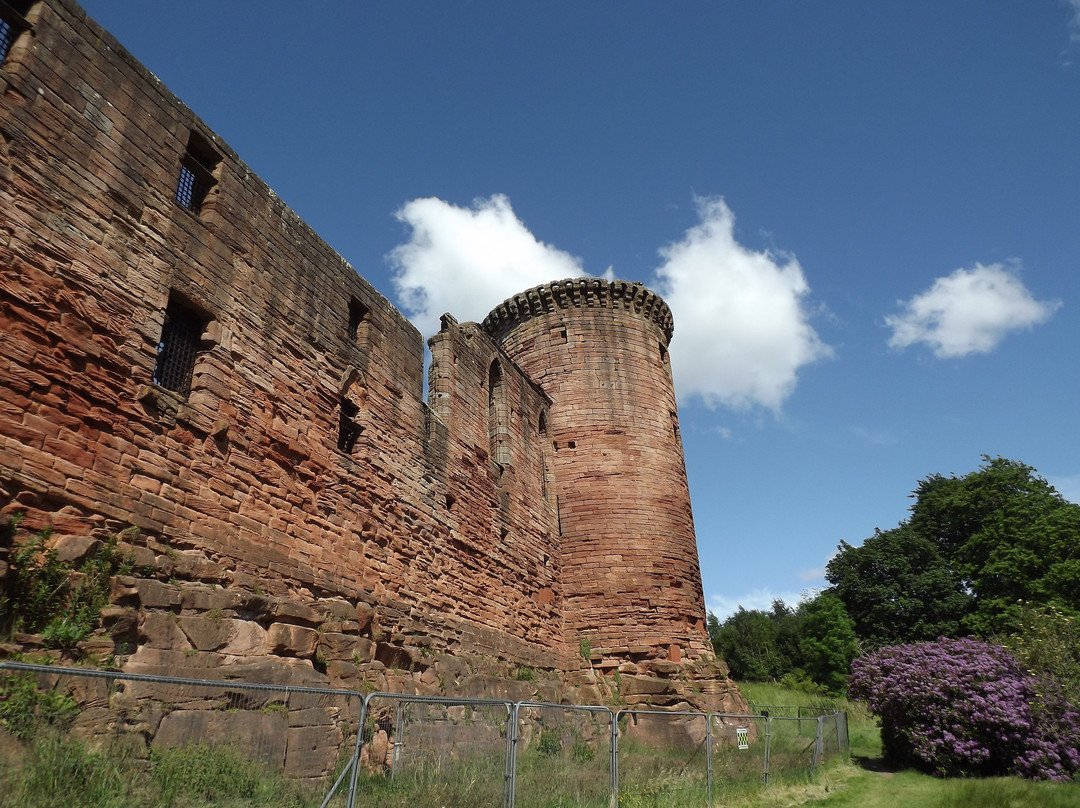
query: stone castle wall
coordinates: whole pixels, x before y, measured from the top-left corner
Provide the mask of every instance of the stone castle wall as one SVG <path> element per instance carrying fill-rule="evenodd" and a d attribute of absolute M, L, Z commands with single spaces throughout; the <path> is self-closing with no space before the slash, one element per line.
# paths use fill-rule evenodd
<path fill-rule="evenodd" d="M 488 463 L 487 406 L 482 393 L 490 357 L 499 352 L 482 332 L 451 326 L 436 338 L 437 356 L 452 352 L 457 362 L 432 376 L 437 414 L 429 411 L 422 397 L 423 340 L 411 324 L 321 240 L 199 120 L 72 2 L 50 2 L 30 8 L 31 29 L 18 38 L 0 69 L 0 388 L 0 489 L 5 512 L 25 511 L 24 527 L 78 535 L 104 524 L 133 525 L 182 549 L 198 549 L 229 568 L 229 584 L 306 598 L 329 594 L 400 604 L 383 615 L 386 631 L 414 632 L 555 668 L 562 639 L 554 511 L 530 506 L 538 487 L 537 436 L 522 418 L 510 422 L 508 439 L 529 449 L 508 476 Z M 170 294 L 207 318 L 187 397 L 153 384 L 157 347 Z M 219 155 L 214 185 L 197 215 L 173 198 L 192 131 Z M 507 362 L 504 389 L 513 412 L 533 415 L 545 406 L 542 395 Z M 349 453 L 337 449 L 343 397 L 356 405 L 359 436 Z M 506 647 L 495 649 L 474 627 L 496 630 Z M 352 333 L 349 307 L 365 315 Z"/>
<path fill-rule="evenodd" d="M 289 623 L 276 606 L 243 607 L 251 597 L 306 604 L 319 612 L 291 623 L 333 633 L 366 632 L 359 661 L 416 662 L 419 651 L 484 656 L 553 671 L 580 667 L 579 637 L 591 637 L 595 660 L 701 654 L 705 641 L 701 588 L 670 378 L 662 358 L 671 330 L 670 313 L 654 294 L 639 292 L 649 315 L 628 321 L 596 309 L 571 324 L 560 347 L 551 315 L 531 316 L 504 332 L 446 318 L 433 340 L 427 402 L 422 399 L 424 341 L 412 325 L 312 231 L 202 122 L 71 0 L 27 3 L 25 23 L 0 68 L 0 512 L 22 513 L 25 532 L 51 528 L 57 541 L 137 526 L 145 580 L 124 583 L 115 603 L 192 618 L 207 589 L 234 593 L 209 599 L 229 618 Z M 189 391 L 155 381 L 167 311 L 182 310 L 200 323 Z M 178 180 L 188 165 L 211 186 L 200 207 L 178 203 Z M 139 625 L 137 645 L 167 653 L 169 632 Z M 636 526 L 628 534 L 617 529 L 627 513 Z M 580 447 L 575 461 L 565 447 L 576 437 Z M 581 487 L 593 487 L 592 500 L 575 498 Z M 231 646 L 206 641 L 208 654 Z M 366 620 L 341 616 L 355 606 Z M 297 642 L 280 652 L 300 656 Z"/>

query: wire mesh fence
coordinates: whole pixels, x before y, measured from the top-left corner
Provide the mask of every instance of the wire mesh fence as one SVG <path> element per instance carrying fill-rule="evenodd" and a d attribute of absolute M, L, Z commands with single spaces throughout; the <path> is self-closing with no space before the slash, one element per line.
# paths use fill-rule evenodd
<path fill-rule="evenodd" d="M 761 786 L 767 783 L 769 743 L 769 718 L 762 716 L 744 716 L 711 714 L 710 739 L 712 745 L 710 763 L 713 799 L 719 799 L 737 792 L 752 790 L 756 786 Z"/>
<path fill-rule="evenodd" d="M 363 702 L 361 694 L 344 691 L 231 681 L 199 680 L 0 662 L 0 805 L 62 804 L 60 788 L 106 790 L 121 804 L 171 805 L 178 795 L 196 792 L 209 802 L 217 798 L 264 796 L 302 804 L 320 801 L 331 778 L 351 757 Z"/>
<path fill-rule="evenodd" d="M 613 747 L 614 714 L 608 707 L 584 706 L 523 702 L 515 705 L 515 736 L 513 746 L 513 805 L 517 808 L 551 805 L 553 775 L 557 775 L 560 793 L 570 805 L 606 805 L 614 788 Z"/>
<path fill-rule="evenodd" d="M 157 805 L 266 804 L 338 808 L 469 804 L 529 808 L 554 805 L 593 806 L 653 804 L 662 794 L 665 804 L 701 804 L 812 772 L 825 761 L 849 753 L 846 713 L 813 717 L 744 715 L 583 706 L 350 691 L 233 681 L 200 680 L 0 662 L 0 807 L 65 804 L 65 788 L 84 796 L 95 788 L 113 795 L 97 804 Z"/>

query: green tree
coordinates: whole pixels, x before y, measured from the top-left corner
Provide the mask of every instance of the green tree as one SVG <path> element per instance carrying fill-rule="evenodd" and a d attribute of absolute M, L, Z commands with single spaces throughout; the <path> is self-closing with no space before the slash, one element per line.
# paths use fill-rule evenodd
<path fill-rule="evenodd" d="M 920 482 L 914 494 L 916 500 L 908 523 L 915 532 L 934 543 L 975 600 L 974 612 L 965 620 L 965 627 L 983 636 L 1016 630 L 1023 602 L 1055 606 L 1073 614 L 1080 610 L 1080 506 L 1065 500 L 1035 469 L 1018 461 L 984 456 L 983 467 L 962 477 L 933 475 Z"/>
<path fill-rule="evenodd" d="M 842 542 L 826 573 L 832 592 L 843 601 L 855 622 L 857 634 L 869 647 L 974 633 L 984 637 L 1015 632 L 1020 624 L 1022 602 L 1055 607 L 1067 615 L 1080 615 L 1080 506 L 1067 501 L 1031 467 L 1017 461 L 984 456 L 981 468 L 961 477 L 933 474 L 917 484 L 910 518 L 893 530 L 878 532 L 857 548 Z"/>
<path fill-rule="evenodd" d="M 825 578 L 832 586 L 830 591 L 842 601 L 854 623 L 856 634 L 868 648 L 935 639 L 940 636 L 957 637 L 963 619 L 973 608 L 972 598 L 964 589 L 961 581 L 935 545 L 906 524 L 888 531 L 877 531 L 858 548 L 841 541 L 838 554 L 827 564 Z"/>
<path fill-rule="evenodd" d="M 831 693 L 838 694 L 844 692 L 852 661 L 859 654 L 854 622 L 848 614 L 842 601 L 832 593 L 824 592 L 813 599 L 800 604 L 797 614 L 801 618 L 799 646 L 803 668 L 812 680 Z"/>
<path fill-rule="evenodd" d="M 1011 634 L 994 638 L 995 642 L 1008 648 L 1022 668 L 1040 677 L 1050 688 L 1076 707 L 1080 708 L 1080 618 L 1068 615 L 1053 606 L 1037 606 L 1022 604 L 1017 629 Z"/>
<path fill-rule="evenodd" d="M 780 656 L 777 641 L 777 626 L 768 614 L 759 610 L 746 610 L 740 606 L 737 612 L 720 624 L 714 615 L 710 615 L 710 632 L 715 651 L 727 664 L 734 679 L 746 681 L 769 681 L 782 674 L 783 662 Z"/>

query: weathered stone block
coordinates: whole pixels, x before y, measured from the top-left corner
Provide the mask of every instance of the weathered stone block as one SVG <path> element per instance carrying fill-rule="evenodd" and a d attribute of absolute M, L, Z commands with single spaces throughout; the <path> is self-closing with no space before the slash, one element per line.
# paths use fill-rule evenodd
<path fill-rule="evenodd" d="M 149 609 L 171 609 L 180 607 L 182 601 L 181 592 L 178 586 L 164 583 L 153 579 L 135 578 L 134 583 L 140 605 Z"/>
<path fill-rule="evenodd" d="M 267 631 L 256 622 L 248 620 L 233 620 L 234 631 L 226 644 L 219 649 L 222 654 L 239 656 L 244 657 L 255 656 L 265 652 L 267 641 Z"/>
<path fill-rule="evenodd" d="M 158 749 L 196 744 L 230 743 L 230 739 L 244 739 L 237 751 L 253 760 L 278 770 L 284 765 L 288 734 L 287 719 L 284 714 L 274 711 L 268 712 L 201 710 L 178 710 L 163 716 L 151 746 Z"/>
<path fill-rule="evenodd" d="M 246 621 L 227 620 L 220 617 L 192 616 L 176 618 L 177 624 L 193 647 L 201 651 L 216 651 L 224 647 L 235 635 L 237 631 L 237 624 Z"/>
<path fill-rule="evenodd" d="M 308 658 L 314 655 L 319 639 L 319 633 L 313 629 L 284 623 L 273 623 L 268 627 L 266 641 L 267 652 L 280 656 L 291 656 L 303 658 Z"/>
<path fill-rule="evenodd" d="M 368 662 L 373 658 L 375 643 L 368 639 L 346 634 L 326 632 L 320 635 L 318 643 L 318 651 L 325 660 L 354 660 L 359 663 Z"/>
<path fill-rule="evenodd" d="M 671 691 L 671 684 L 668 680 L 655 677 L 639 675 L 623 675 L 621 690 L 624 695 L 630 696 L 645 695 L 660 695 Z"/>
<path fill-rule="evenodd" d="M 52 547 L 56 552 L 58 561 L 76 566 L 94 555 L 102 545 L 101 541 L 91 536 L 83 535 L 62 535 L 54 538 L 51 543 Z"/>

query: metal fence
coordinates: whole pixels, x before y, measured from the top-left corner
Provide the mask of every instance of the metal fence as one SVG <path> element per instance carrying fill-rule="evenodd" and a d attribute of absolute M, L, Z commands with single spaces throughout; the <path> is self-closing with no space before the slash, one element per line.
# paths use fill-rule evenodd
<path fill-rule="evenodd" d="M 846 713 L 798 717 L 746 715 L 600 707 L 350 691 L 226 680 L 197 680 L 0 661 L 0 792 L 26 780 L 37 748 L 54 735 L 132 779 L 156 777 L 178 759 L 201 773 L 221 764 L 207 750 L 223 750 L 226 758 L 243 764 L 228 771 L 277 777 L 293 804 L 324 808 L 353 808 L 360 804 L 401 804 L 401 795 L 438 794 L 445 804 L 461 803 L 465 793 L 469 804 L 524 808 L 552 804 L 553 795 L 575 805 L 646 804 L 661 791 L 680 794 L 681 804 L 708 804 L 733 790 L 765 786 L 789 775 L 806 776 L 828 759 L 849 754 Z M 227 668 L 207 672 L 221 676 Z"/>

